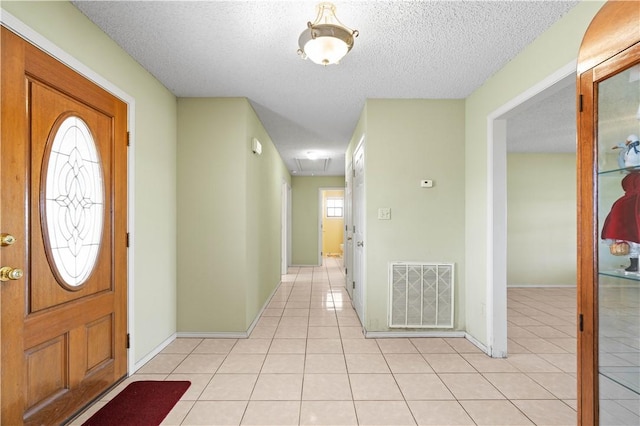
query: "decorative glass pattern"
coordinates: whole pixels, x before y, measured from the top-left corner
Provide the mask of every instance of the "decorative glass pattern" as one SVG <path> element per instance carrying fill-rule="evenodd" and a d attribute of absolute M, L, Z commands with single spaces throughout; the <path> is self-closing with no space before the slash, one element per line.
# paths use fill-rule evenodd
<path fill-rule="evenodd" d="M 45 202 L 43 218 L 50 251 L 50 257 L 59 276 L 67 285 L 74 287 L 82 285 L 91 274 L 95 266 L 101 244 L 104 215 L 104 188 L 102 168 L 95 143 L 87 124 L 80 117 L 72 116 L 65 119 L 59 126 L 50 149 L 44 181 L 44 194 Z"/>

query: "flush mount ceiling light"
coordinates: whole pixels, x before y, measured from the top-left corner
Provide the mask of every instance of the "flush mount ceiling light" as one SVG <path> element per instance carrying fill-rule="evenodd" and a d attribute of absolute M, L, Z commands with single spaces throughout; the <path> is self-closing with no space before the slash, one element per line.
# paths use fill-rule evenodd
<path fill-rule="evenodd" d="M 347 27 L 339 21 L 335 14 L 336 8 L 332 3 L 324 2 L 317 5 L 317 16 L 314 22 L 307 22 L 307 29 L 302 32 L 299 38 L 299 45 L 298 54 L 304 59 L 308 58 L 316 64 L 325 65 L 336 64 L 352 49 L 354 42 L 354 38 L 358 36 L 358 31 Z"/>

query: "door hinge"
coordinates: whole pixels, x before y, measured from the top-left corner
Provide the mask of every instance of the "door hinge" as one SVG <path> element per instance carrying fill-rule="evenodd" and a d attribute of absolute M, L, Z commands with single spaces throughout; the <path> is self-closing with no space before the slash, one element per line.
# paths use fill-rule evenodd
<path fill-rule="evenodd" d="M 356 170 L 354 169 L 352 169 L 353 177 L 356 177 Z"/>
<path fill-rule="evenodd" d="M 355 235 L 356 231 L 356 227 L 354 224 L 353 228 L 353 232 Z"/>
<path fill-rule="evenodd" d="M 352 289 L 355 289 L 355 281 L 353 281 L 352 284 Z"/>
<path fill-rule="evenodd" d="M 126 338 L 126 348 L 129 349 L 130 349 L 130 335 L 131 334 L 127 333 Z"/>
<path fill-rule="evenodd" d="M 579 112 L 583 112 L 583 96 L 581 93 L 579 96 Z"/>
<path fill-rule="evenodd" d="M 127 231 L 126 236 L 126 247 L 129 248 L 130 244 L 130 235 Z"/>
<path fill-rule="evenodd" d="M 348 275 L 348 268 L 345 268 L 345 275 Z"/>
<path fill-rule="evenodd" d="M 579 330 L 581 333 L 584 329 L 584 327 L 583 314 L 579 314 Z"/>

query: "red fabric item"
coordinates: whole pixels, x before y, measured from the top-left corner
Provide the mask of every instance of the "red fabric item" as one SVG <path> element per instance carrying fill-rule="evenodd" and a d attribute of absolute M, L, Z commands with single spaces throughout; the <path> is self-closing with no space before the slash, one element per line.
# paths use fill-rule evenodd
<path fill-rule="evenodd" d="M 192 383 L 188 381 L 137 381 L 131 383 L 123 390 L 85 422 L 82 426 L 156 426 L 160 424 Z"/>
<path fill-rule="evenodd" d="M 633 172 L 624 177 L 621 182 L 622 187 L 625 192 L 623 196 L 614 202 L 609 213 L 604 222 L 601 235 L 602 239 L 621 240 L 638 243 L 640 243 L 640 172 Z"/>

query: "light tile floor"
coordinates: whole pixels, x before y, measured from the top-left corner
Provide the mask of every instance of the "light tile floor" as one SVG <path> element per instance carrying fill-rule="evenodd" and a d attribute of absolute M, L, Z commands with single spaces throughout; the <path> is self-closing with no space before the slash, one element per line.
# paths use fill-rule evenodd
<path fill-rule="evenodd" d="M 164 421 L 166 425 L 522 425 L 574 425 L 576 421 L 576 367 L 575 288 L 509 289 L 508 309 L 509 358 L 492 360 L 464 338 L 417 338 L 365 339 L 345 288 L 339 259 L 327 258 L 323 267 L 292 267 L 260 318 L 249 339 L 214 339 L 178 338 L 138 371 L 72 423 L 80 424 L 130 382 L 137 380 L 190 380 L 193 384 Z"/>

